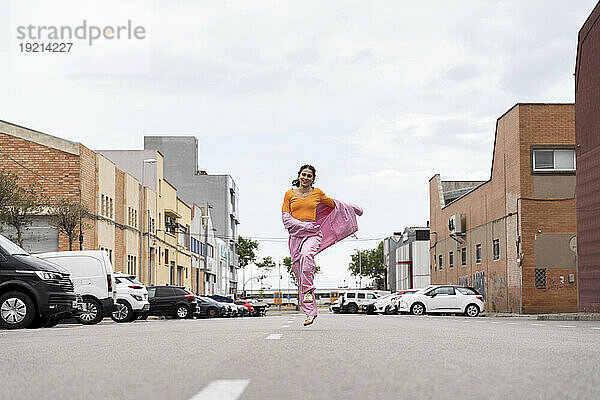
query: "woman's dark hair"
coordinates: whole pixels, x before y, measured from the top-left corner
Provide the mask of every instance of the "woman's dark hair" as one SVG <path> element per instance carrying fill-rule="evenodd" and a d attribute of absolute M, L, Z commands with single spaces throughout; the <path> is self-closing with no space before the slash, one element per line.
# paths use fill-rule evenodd
<path fill-rule="evenodd" d="M 311 170 L 311 171 L 313 175 L 313 185 L 316 178 L 316 168 L 311 165 L 308 164 L 306 165 L 301 166 L 298 172 L 298 178 L 293 180 L 292 183 L 293 186 L 297 187 L 301 186 L 300 185 L 299 177 L 302 171 L 302 170 L 307 169 Z"/>

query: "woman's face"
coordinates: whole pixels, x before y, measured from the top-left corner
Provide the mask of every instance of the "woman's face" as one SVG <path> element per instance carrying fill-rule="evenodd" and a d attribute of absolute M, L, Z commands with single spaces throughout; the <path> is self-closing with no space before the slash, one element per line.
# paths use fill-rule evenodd
<path fill-rule="evenodd" d="M 314 180 L 313 172 L 309 169 L 307 168 L 302 170 L 301 171 L 299 175 L 299 179 L 301 187 L 306 188 L 311 187 L 312 184 Z"/>

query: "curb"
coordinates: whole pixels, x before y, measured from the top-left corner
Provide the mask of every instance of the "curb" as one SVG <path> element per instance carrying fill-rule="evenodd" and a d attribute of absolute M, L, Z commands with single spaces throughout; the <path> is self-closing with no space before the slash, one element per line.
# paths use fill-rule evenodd
<path fill-rule="evenodd" d="M 552 314 L 538 315 L 537 318 L 539 320 L 564 321 L 600 321 L 600 313 L 571 313 L 567 314 Z"/>

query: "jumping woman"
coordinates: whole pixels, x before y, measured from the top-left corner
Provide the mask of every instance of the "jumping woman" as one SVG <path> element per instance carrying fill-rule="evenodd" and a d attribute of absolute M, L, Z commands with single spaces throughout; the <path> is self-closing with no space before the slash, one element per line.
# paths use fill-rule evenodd
<path fill-rule="evenodd" d="M 299 293 L 299 300 L 302 310 L 307 316 L 304 326 L 312 324 L 317 315 L 317 307 L 314 290 L 315 255 L 336 242 L 356 232 L 358 228 L 355 214 L 362 215 L 362 209 L 354 205 L 348 204 L 327 197 L 322 190 L 313 186 L 316 176 L 316 169 L 311 165 L 302 165 L 299 171 L 297 178 L 292 181 L 293 188 L 285 192 L 282 209 L 282 217 L 284 225 L 289 234 L 289 245 L 293 272 L 298 283 Z"/>

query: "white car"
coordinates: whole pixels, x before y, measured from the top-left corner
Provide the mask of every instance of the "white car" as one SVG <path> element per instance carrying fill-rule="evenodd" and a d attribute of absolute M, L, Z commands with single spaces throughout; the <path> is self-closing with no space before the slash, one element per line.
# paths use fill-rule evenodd
<path fill-rule="evenodd" d="M 141 311 L 148 311 L 150 306 L 147 289 L 144 284 L 136 280 L 136 276 L 134 275 L 116 273 L 114 276 L 116 284 L 116 291 L 117 293 L 115 305 L 115 310 L 110 317 L 116 322 L 130 322 L 135 320 Z"/>
<path fill-rule="evenodd" d="M 404 290 L 399 290 L 392 298 L 390 306 L 391 312 L 393 314 L 398 314 L 399 312 L 399 306 L 402 296 L 406 295 L 410 295 L 422 289 L 402 289 Z"/>
<path fill-rule="evenodd" d="M 479 313 L 484 311 L 484 298 L 475 289 L 456 285 L 432 285 L 413 294 L 408 296 L 402 296 L 399 308 L 400 312 L 409 312 L 414 315 L 422 315 L 426 313 L 460 313 L 472 317 L 476 317 Z"/>
<path fill-rule="evenodd" d="M 391 302 L 395 295 L 397 294 L 393 293 L 390 293 L 377 299 L 373 304 L 374 308 L 373 311 L 378 314 L 391 314 Z"/>

